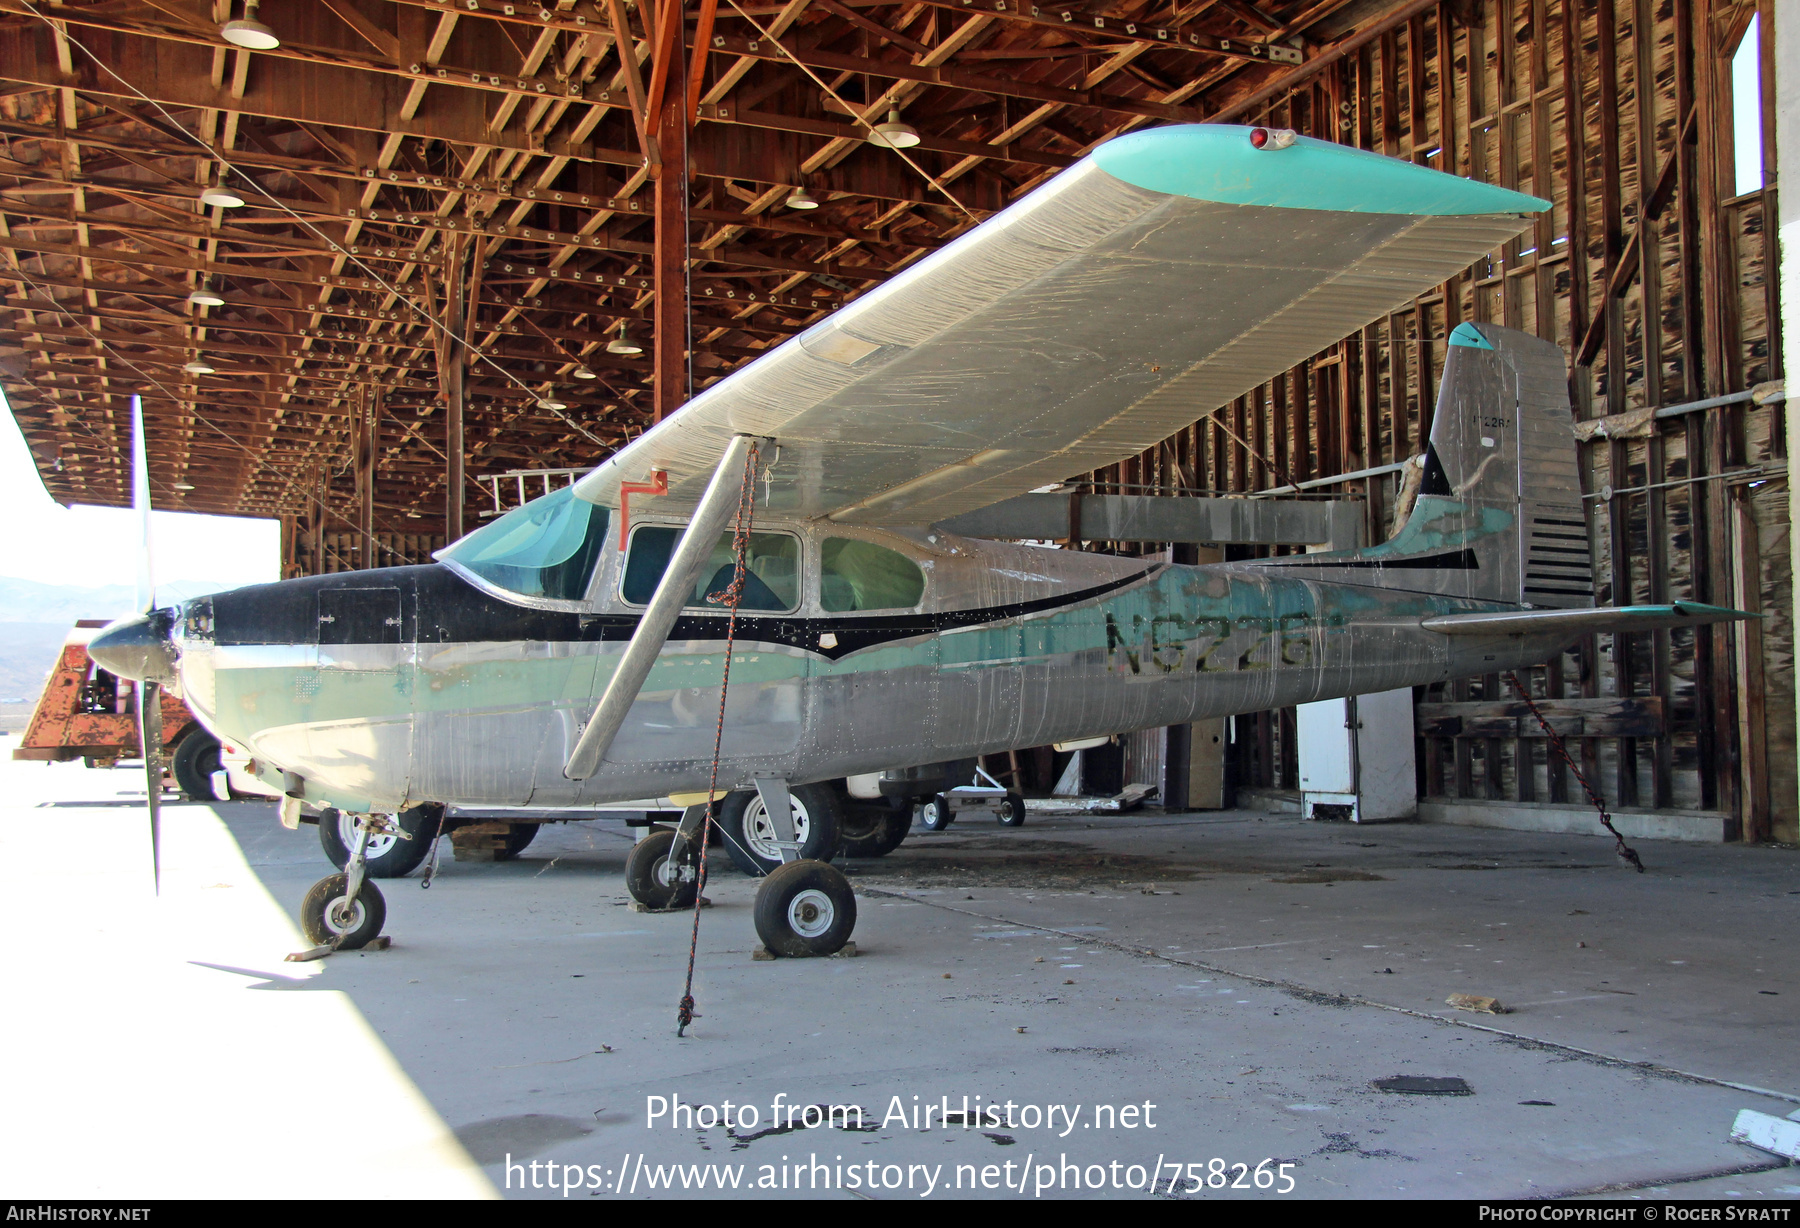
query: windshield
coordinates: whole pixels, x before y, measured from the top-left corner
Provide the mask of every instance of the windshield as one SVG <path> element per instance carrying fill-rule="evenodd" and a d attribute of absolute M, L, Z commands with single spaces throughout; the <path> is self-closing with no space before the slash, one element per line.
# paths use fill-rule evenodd
<path fill-rule="evenodd" d="M 499 587 L 524 596 L 569 600 L 583 599 L 596 560 L 605 542 L 609 517 L 607 509 L 575 497 L 571 486 L 531 501 L 457 541 L 438 554 Z"/>

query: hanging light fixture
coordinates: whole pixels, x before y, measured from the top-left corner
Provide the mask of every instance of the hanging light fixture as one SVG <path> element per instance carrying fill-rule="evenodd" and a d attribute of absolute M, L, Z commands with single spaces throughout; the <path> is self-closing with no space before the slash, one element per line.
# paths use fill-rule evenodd
<path fill-rule="evenodd" d="M 221 295 L 210 289 L 204 282 L 187 296 L 187 302 L 190 307 L 216 307 L 223 306 L 225 301 Z"/>
<path fill-rule="evenodd" d="M 221 186 L 212 186 L 203 190 L 199 197 L 201 203 L 209 207 L 236 208 L 244 206 L 245 200 L 234 192 Z"/>
<path fill-rule="evenodd" d="M 567 404 L 561 401 L 548 397 L 544 397 L 538 399 L 538 406 L 543 409 L 551 411 L 560 411 L 568 408 Z"/>
<path fill-rule="evenodd" d="M 208 375 L 216 373 L 216 369 L 203 359 L 197 358 L 183 365 L 183 371 L 192 375 Z"/>
<path fill-rule="evenodd" d="M 628 356 L 641 354 L 644 349 L 629 338 L 627 331 L 627 323 L 621 320 L 618 327 L 618 336 L 606 345 L 607 352 L 617 355 L 623 355 Z"/>
<path fill-rule="evenodd" d="M 245 0 L 245 17 L 224 22 L 220 28 L 221 37 L 234 45 L 248 50 L 265 51 L 277 48 L 280 44 L 278 36 L 266 25 L 256 19 L 258 0 Z"/>
<path fill-rule="evenodd" d="M 788 208 L 800 210 L 811 210 L 819 207 L 820 202 L 810 194 L 805 187 L 801 186 L 795 189 L 786 200 L 785 203 Z"/>
<path fill-rule="evenodd" d="M 890 110 L 888 120 L 872 129 L 869 138 L 870 143 L 889 148 L 899 149 L 917 146 L 920 142 L 921 138 L 917 130 L 900 119 L 898 108 Z"/>
<path fill-rule="evenodd" d="M 597 374 L 591 369 L 585 365 L 578 365 L 572 373 L 573 377 L 580 380 L 591 381 L 598 379 Z"/>

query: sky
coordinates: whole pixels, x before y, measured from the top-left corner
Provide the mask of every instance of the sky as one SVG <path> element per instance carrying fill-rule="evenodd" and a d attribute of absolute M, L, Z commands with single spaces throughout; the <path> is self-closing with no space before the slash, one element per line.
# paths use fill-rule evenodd
<path fill-rule="evenodd" d="M 58 505 L 47 492 L 7 405 L 0 417 L 0 562 L 0 575 L 43 583 L 87 587 L 137 584 L 139 540 L 136 512 L 126 509 Z M 276 520 L 155 512 L 152 518 L 154 580 L 158 587 L 181 585 L 180 597 L 198 595 L 193 583 L 205 581 L 225 588 L 280 579 L 280 530 Z"/>

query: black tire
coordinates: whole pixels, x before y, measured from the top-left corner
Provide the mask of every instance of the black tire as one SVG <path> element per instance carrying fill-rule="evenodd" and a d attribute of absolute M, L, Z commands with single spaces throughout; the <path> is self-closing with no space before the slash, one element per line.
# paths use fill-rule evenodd
<path fill-rule="evenodd" d="M 907 834 L 911 823 L 910 809 L 896 810 L 887 806 L 853 804 L 849 805 L 839 840 L 839 855 L 848 858 L 873 858 L 885 856 L 899 846 Z"/>
<path fill-rule="evenodd" d="M 425 803 L 392 816 L 402 831 L 413 837 L 409 840 L 393 836 L 373 838 L 369 854 L 365 858 L 365 873 L 372 878 L 402 878 L 419 866 L 428 855 L 438 827 L 441 807 L 434 803 Z M 347 865 L 355 834 L 352 817 L 334 809 L 328 809 L 320 814 L 318 825 L 321 845 L 328 860 L 341 870 Z"/>
<path fill-rule="evenodd" d="M 769 843 L 772 836 L 759 795 L 754 789 L 730 793 L 721 803 L 719 821 L 728 855 L 742 872 L 755 876 L 770 874 L 782 864 L 777 851 Z M 825 863 L 837 855 L 841 828 L 840 808 L 835 792 L 825 784 L 794 786 L 789 793 L 795 805 L 796 830 L 801 839 L 800 859 Z M 752 820 L 752 829 L 747 833 L 747 820 Z"/>
<path fill-rule="evenodd" d="M 919 824 L 925 831 L 940 832 L 948 828 L 954 820 L 955 814 L 946 795 L 940 793 L 925 803 L 921 811 Z"/>
<path fill-rule="evenodd" d="M 345 898 L 346 875 L 340 873 L 327 877 L 314 884 L 303 900 L 300 911 L 301 926 L 307 940 L 317 945 L 327 945 L 335 940 L 344 924 L 328 914 L 329 906 Z M 348 919 L 348 932 L 337 946 L 339 950 L 357 950 L 379 935 L 385 922 L 385 901 L 375 884 L 365 878 L 357 897 L 355 909 Z"/>
<path fill-rule="evenodd" d="M 767 950 L 775 956 L 794 958 L 832 955 L 843 947 L 853 931 L 856 919 L 856 899 L 847 878 L 834 867 L 820 861 L 802 860 L 784 864 L 769 874 L 758 889 L 754 907 L 754 924 Z"/>
<path fill-rule="evenodd" d="M 510 830 L 503 839 L 504 847 L 495 852 L 494 861 L 507 861 L 515 859 L 532 843 L 542 825 L 538 823 L 515 823 L 510 825 Z"/>
<path fill-rule="evenodd" d="M 195 724 L 174 749 L 171 768 L 181 791 L 189 801 L 202 802 L 219 801 L 212 779 L 212 774 L 223 770 L 220 741 L 204 728 Z"/>
<path fill-rule="evenodd" d="M 1019 793 L 1009 791 L 997 813 L 998 822 L 1002 825 L 1010 827 L 1018 827 L 1024 824 L 1026 816 L 1025 799 Z"/>
<path fill-rule="evenodd" d="M 657 827 L 636 843 L 628 856 L 625 872 L 626 886 L 633 899 L 648 907 L 658 909 L 687 908 L 694 903 L 697 885 L 691 878 L 671 881 L 669 875 L 671 870 L 669 854 L 676 834 L 672 829 Z M 698 859 L 690 851 L 686 867 L 693 867 Z"/>

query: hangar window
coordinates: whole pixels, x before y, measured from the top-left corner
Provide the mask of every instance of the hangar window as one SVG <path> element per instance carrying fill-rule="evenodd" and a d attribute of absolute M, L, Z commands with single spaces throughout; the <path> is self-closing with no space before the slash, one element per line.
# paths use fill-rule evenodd
<path fill-rule="evenodd" d="M 748 571 L 739 608 L 743 610 L 790 611 L 798 605 L 799 577 L 799 539 L 783 533 L 750 533 L 747 554 Z M 682 531 L 679 527 L 648 525 L 633 532 L 620 592 L 626 602 L 639 605 L 649 604 Z M 706 598 L 725 593 L 735 574 L 732 534 L 722 533 L 695 585 L 695 592 L 688 604 L 720 610 L 724 607 Z"/>
<path fill-rule="evenodd" d="M 607 537 L 608 510 L 576 497 L 570 486 L 522 505 L 438 552 L 435 557 L 448 561 L 501 588 L 524 596 L 568 600 L 584 598 L 592 570 Z"/>
<path fill-rule="evenodd" d="M 925 583 L 923 573 L 914 562 L 898 552 L 870 542 L 854 539 L 826 538 L 821 546 L 821 608 L 829 613 L 916 607 L 922 596 Z"/>
<path fill-rule="evenodd" d="M 1744 195 L 1762 190 L 1765 185 L 1763 158 L 1763 117 L 1760 16 L 1752 15 L 1731 62 L 1730 84 L 1732 95 L 1732 131 L 1736 195 Z"/>

